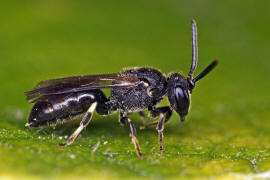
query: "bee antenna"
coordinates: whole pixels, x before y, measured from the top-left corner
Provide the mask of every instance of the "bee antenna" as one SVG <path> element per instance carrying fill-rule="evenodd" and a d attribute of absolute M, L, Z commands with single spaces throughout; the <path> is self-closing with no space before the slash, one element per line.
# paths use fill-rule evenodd
<path fill-rule="evenodd" d="M 218 62 L 219 61 L 215 60 L 210 64 L 198 75 L 192 80 L 193 85 L 194 84 L 199 80 L 201 79 L 209 73 L 218 63 Z"/>
<path fill-rule="evenodd" d="M 188 74 L 187 79 L 191 84 L 192 82 L 192 76 L 196 68 L 198 59 L 198 55 L 197 38 L 197 27 L 195 19 L 194 21 L 193 19 L 191 23 L 192 33 L 192 62 L 189 73 Z"/>

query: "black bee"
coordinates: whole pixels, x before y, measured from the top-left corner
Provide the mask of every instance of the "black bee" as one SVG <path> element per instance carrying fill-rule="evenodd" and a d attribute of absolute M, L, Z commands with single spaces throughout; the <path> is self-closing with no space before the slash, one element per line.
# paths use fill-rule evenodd
<path fill-rule="evenodd" d="M 176 111 L 179 115 L 181 120 L 184 121 L 189 111 L 191 95 L 192 91 L 195 86 L 196 82 L 206 75 L 219 63 L 215 60 L 198 75 L 194 79 L 192 76 L 197 64 L 197 30 L 196 23 L 193 19 L 192 24 L 192 63 L 187 78 L 179 73 L 170 73 L 167 78 L 159 71 L 155 69 L 146 67 L 129 69 L 119 73 L 113 74 L 91 75 L 79 76 L 48 80 L 42 81 L 31 90 L 25 93 L 28 103 L 35 103 L 31 110 L 26 126 L 33 127 L 39 127 L 56 124 L 72 118 L 85 112 L 85 114 L 79 126 L 64 144 L 59 144 L 59 146 L 68 146 L 75 140 L 80 133 L 90 122 L 94 111 L 101 115 L 107 115 L 120 111 L 120 115 L 119 119 L 120 123 L 128 125 L 130 129 L 130 135 L 138 156 L 143 158 L 136 136 L 136 132 L 131 120 L 126 115 L 132 112 L 139 112 L 143 115 L 142 111 L 147 108 L 152 117 L 160 116 L 159 120 L 146 125 L 142 128 L 149 126 L 156 125 L 159 136 L 159 143 L 160 151 L 163 151 L 163 134 L 164 124 L 169 121 L 173 111 Z M 171 106 L 159 107 L 155 106 L 167 95 Z M 101 90 L 104 88 L 111 88 L 111 96 L 107 98 Z"/>

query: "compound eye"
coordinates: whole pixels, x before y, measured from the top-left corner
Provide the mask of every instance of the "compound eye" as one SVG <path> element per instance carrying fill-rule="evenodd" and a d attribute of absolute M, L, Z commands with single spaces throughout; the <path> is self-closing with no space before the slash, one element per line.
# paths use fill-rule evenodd
<path fill-rule="evenodd" d="M 179 114 L 182 121 L 184 120 L 186 115 L 187 115 L 189 110 L 190 100 L 189 94 L 187 89 L 185 89 L 180 86 L 176 86 L 171 88 L 168 93 L 168 97 L 172 108 Z"/>
<path fill-rule="evenodd" d="M 179 107 L 180 106 L 182 106 L 179 104 L 184 104 L 189 101 L 189 95 L 187 91 L 185 91 L 180 87 L 176 87 L 175 89 L 175 93 L 174 91 L 175 95 L 176 101 Z"/>
<path fill-rule="evenodd" d="M 174 92 L 175 94 L 176 106 L 176 110 L 179 114 L 181 118 L 182 122 L 183 121 L 185 120 L 185 116 L 188 114 L 190 101 L 189 100 L 189 95 L 187 90 L 184 90 L 180 87 L 176 87 Z"/>

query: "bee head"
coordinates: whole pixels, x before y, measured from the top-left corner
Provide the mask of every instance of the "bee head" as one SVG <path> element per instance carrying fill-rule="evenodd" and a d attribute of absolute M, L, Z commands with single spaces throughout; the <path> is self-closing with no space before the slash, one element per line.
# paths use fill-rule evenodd
<path fill-rule="evenodd" d="M 168 97 L 170 104 L 171 108 L 179 114 L 181 120 L 184 121 L 187 114 L 188 114 L 190 106 L 191 95 L 192 91 L 195 86 L 196 82 L 201 79 L 205 76 L 218 64 L 217 60 L 214 61 L 209 65 L 198 75 L 194 78 L 192 76 L 196 68 L 198 59 L 197 37 L 197 28 L 195 20 L 194 19 L 191 23 L 192 33 L 192 61 L 189 73 L 188 74 L 187 78 L 186 78 L 179 73 L 174 73 L 170 74 L 167 80 L 168 84 Z"/>
<path fill-rule="evenodd" d="M 187 114 L 188 114 L 190 105 L 190 97 L 191 99 L 188 81 L 179 73 L 172 73 L 168 78 L 167 80 L 168 84 L 168 97 L 170 104 L 171 108 L 179 114 L 181 121 L 184 121 Z"/>

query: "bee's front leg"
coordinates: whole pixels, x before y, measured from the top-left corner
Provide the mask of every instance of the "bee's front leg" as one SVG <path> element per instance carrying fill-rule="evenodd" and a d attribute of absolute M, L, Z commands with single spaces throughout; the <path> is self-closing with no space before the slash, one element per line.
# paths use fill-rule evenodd
<path fill-rule="evenodd" d="M 156 126 L 157 132 L 158 130 L 159 138 L 159 146 L 160 152 L 162 152 L 164 151 L 163 144 L 163 136 L 164 138 L 163 132 L 164 128 L 164 124 L 170 120 L 172 113 L 172 111 L 169 106 L 164 106 L 166 107 L 162 107 L 154 109 L 150 109 L 150 112 L 153 117 L 155 117 L 159 115 L 160 117 L 159 121 L 155 121 L 147 124 L 145 126 L 141 126 L 140 129 L 145 129 L 147 127 L 152 126 Z"/>

